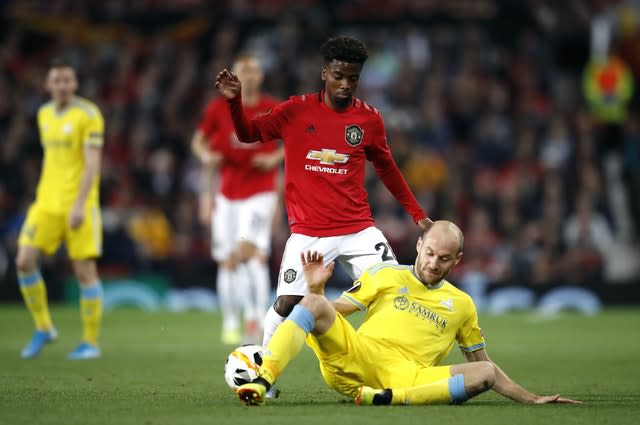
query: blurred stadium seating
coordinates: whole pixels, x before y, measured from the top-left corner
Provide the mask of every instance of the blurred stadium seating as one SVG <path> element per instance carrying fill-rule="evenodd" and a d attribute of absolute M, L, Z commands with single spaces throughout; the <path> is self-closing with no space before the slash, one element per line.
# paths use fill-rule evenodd
<path fill-rule="evenodd" d="M 465 258 L 452 280 L 481 297 L 497 287 L 524 286 L 537 296 L 559 286 L 588 288 L 609 302 L 639 302 L 640 258 L 640 105 L 637 86 L 640 75 L 640 11 L 625 1 L 450 0 L 446 2 L 410 0 L 291 1 L 281 0 L 166 0 L 106 1 L 2 1 L 0 71 L 0 300 L 20 299 L 13 264 L 17 232 L 35 188 L 41 154 L 34 120 L 37 107 L 47 98 L 41 86 L 49 59 L 60 54 L 71 59 L 79 71 L 80 93 L 101 106 L 107 125 L 102 181 L 105 245 L 100 267 L 104 276 L 125 276 L 136 273 L 159 273 L 168 277 L 172 287 L 213 286 L 214 266 L 209 259 L 209 233 L 197 221 L 198 166 L 187 146 L 203 106 L 213 93 L 212 77 L 241 51 L 253 51 L 261 57 L 267 70 L 266 91 L 281 98 L 319 89 L 319 45 L 327 36 L 346 33 L 362 38 L 371 50 L 357 95 L 383 111 L 392 150 L 423 207 L 435 218 L 448 218 L 460 224 L 466 235 Z M 417 229 L 377 179 L 370 175 L 366 182 L 376 221 L 388 238 L 402 263 L 413 260 Z M 52 299 L 60 297 L 68 269 L 62 257 L 46 260 L 43 271 L 48 280 Z M 277 267 L 288 230 L 283 216 L 275 231 L 272 263 Z"/>

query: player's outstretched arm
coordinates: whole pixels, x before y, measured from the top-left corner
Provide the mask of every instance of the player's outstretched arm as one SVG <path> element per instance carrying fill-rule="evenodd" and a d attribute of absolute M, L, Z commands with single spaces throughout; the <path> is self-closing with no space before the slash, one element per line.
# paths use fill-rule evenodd
<path fill-rule="evenodd" d="M 488 361 L 493 363 L 496 372 L 495 383 L 492 389 L 502 395 L 515 401 L 533 404 L 562 403 L 571 404 L 581 404 L 580 401 L 560 397 L 559 394 L 548 396 L 541 396 L 527 390 L 510 379 L 506 373 L 496 364 L 488 356 L 486 349 L 481 349 L 476 351 L 464 354 L 468 362 L 481 361 Z"/>
<path fill-rule="evenodd" d="M 418 226 L 424 231 L 431 222 L 415 197 L 393 157 L 385 142 L 374 146 L 368 153 L 368 156 L 374 166 L 374 170 L 390 193 L 396 198 Z"/>
<path fill-rule="evenodd" d="M 301 254 L 301 261 L 303 268 L 303 270 L 308 287 L 310 293 L 316 294 L 324 296 L 324 288 L 326 283 L 330 278 L 333 272 L 335 264 L 334 261 L 324 266 L 324 255 L 316 251 L 303 251 Z"/>
<path fill-rule="evenodd" d="M 260 133 L 256 127 L 254 122 L 245 115 L 241 99 L 241 85 L 240 81 L 236 75 L 227 69 L 223 69 L 216 77 L 215 85 L 221 95 L 225 97 L 228 101 L 232 119 L 238 140 L 243 143 L 252 143 L 261 140 Z"/>

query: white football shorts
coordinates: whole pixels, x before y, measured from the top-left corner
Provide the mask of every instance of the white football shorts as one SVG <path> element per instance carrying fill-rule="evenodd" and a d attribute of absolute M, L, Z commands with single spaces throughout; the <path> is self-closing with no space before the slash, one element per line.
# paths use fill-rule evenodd
<path fill-rule="evenodd" d="M 307 294 L 307 285 L 302 269 L 300 254 L 304 251 L 316 251 L 323 253 L 325 265 L 334 260 L 341 265 L 353 280 L 357 279 L 365 269 L 374 264 L 381 262 L 393 264 L 399 264 L 387 240 L 381 231 L 375 227 L 369 227 L 357 233 L 339 236 L 327 237 L 313 237 L 295 233 L 291 234 L 286 244 L 278 277 L 277 296 L 284 295 L 294 295 L 303 296 Z"/>
<path fill-rule="evenodd" d="M 250 242 L 266 255 L 270 254 L 272 226 L 277 199 L 276 192 L 263 192 L 245 199 L 237 200 L 231 200 L 218 193 L 215 199 L 215 207 L 212 213 L 212 256 L 214 260 L 219 262 L 227 259 L 240 241 L 244 240 Z"/>

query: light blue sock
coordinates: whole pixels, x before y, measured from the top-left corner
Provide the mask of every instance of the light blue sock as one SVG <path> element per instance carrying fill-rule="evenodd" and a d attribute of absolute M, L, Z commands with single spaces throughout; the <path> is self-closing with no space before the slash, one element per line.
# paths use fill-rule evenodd
<path fill-rule="evenodd" d="M 460 404 L 464 402 L 469 398 L 465 390 L 464 379 L 464 374 L 457 374 L 451 377 L 448 380 L 450 396 L 453 404 Z"/>
<path fill-rule="evenodd" d="M 289 315 L 287 319 L 294 322 L 308 334 L 314 327 L 314 318 L 311 312 L 305 307 L 299 304 L 297 304 Z"/>

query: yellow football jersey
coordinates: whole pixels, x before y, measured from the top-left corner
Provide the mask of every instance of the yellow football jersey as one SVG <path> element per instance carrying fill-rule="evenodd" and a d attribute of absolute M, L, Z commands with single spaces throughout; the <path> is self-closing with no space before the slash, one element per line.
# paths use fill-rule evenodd
<path fill-rule="evenodd" d="M 63 110 L 57 110 L 54 102 L 49 102 L 40 107 L 37 117 L 41 143 L 44 151 L 43 165 L 36 193 L 36 201 L 41 208 L 54 213 L 63 213 L 68 211 L 77 197 L 84 169 L 84 147 L 88 145 L 98 147 L 103 145 L 104 121 L 100 111 L 95 104 L 83 98 L 75 97 Z M 87 197 L 86 206 L 97 206 L 99 201 L 99 177 L 96 178 Z"/>
<path fill-rule="evenodd" d="M 477 312 L 471 297 L 448 282 L 443 280 L 437 287 L 428 288 L 419 281 L 414 274 L 412 266 L 395 265 L 381 263 L 368 268 L 351 288 L 340 296 L 367 313 L 356 333 L 368 336 L 385 345 L 391 350 L 397 350 L 402 357 L 413 360 L 426 367 L 437 365 L 446 357 L 456 341 L 463 351 L 474 351 L 485 347 L 485 342 L 478 324 Z"/>

